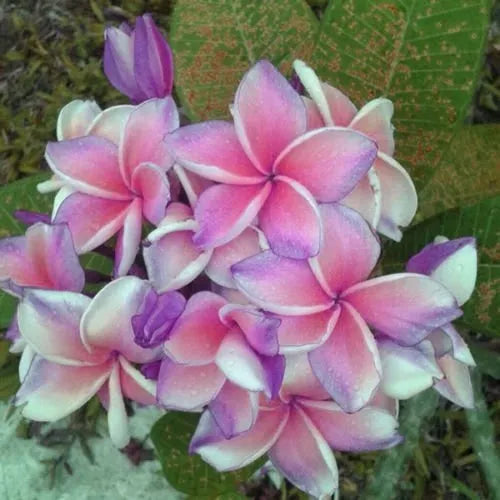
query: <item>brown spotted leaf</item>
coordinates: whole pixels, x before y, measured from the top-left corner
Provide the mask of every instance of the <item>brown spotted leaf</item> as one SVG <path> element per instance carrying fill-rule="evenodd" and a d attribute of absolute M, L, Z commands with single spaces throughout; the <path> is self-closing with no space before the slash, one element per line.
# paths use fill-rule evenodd
<path fill-rule="evenodd" d="M 174 9 L 171 25 L 170 41 L 175 57 L 176 79 L 176 89 L 184 109 L 193 121 L 229 117 L 229 107 L 238 84 L 244 74 L 254 62 L 265 57 L 284 70 L 288 70 L 294 58 L 308 58 L 312 52 L 318 23 L 306 2 L 302 0 L 178 0 Z"/>
<path fill-rule="evenodd" d="M 499 241 L 500 225 L 500 196 L 495 196 L 467 206 L 445 211 L 414 226 L 407 231 L 401 243 L 390 242 L 386 246 L 382 263 L 385 272 L 395 272 L 403 270 L 408 259 L 423 248 L 426 244 L 431 243 L 436 235 L 443 235 L 450 239 L 466 236 L 474 236 L 477 240 L 479 255 L 478 276 L 475 290 L 471 298 L 463 307 L 464 315 L 458 321 L 476 331 L 498 336 L 500 332 L 500 295 L 498 291 L 500 287 L 500 245 Z"/>
<path fill-rule="evenodd" d="M 439 165 L 434 174 L 429 176 L 429 180 L 419 194 L 419 209 L 417 219 L 421 220 L 448 209 L 472 203 L 482 198 L 493 196 L 500 192 L 500 125 L 485 125 L 465 126 L 458 129 L 447 153 L 442 158 Z"/>
<path fill-rule="evenodd" d="M 410 172 L 418 188 L 422 187 L 446 153 L 458 126 L 463 120 L 471 99 L 482 58 L 489 18 L 490 0 L 331 0 L 322 19 L 319 38 L 312 57 L 309 61 L 323 79 L 344 91 L 359 105 L 377 96 L 387 96 L 395 103 L 396 157 Z"/>

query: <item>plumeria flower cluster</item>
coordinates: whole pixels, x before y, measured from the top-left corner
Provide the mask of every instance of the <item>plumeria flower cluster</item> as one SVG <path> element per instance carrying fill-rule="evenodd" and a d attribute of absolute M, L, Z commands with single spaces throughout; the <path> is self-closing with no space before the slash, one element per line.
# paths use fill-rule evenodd
<path fill-rule="evenodd" d="M 133 103 L 101 110 L 94 101 L 72 101 L 61 110 L 57 125 L 57 141 L 47 144 L 46 160 L 54 176 L 39 187 L 42 192 L 57 190 L 51 217 L 18 214 L 21 219 L 33 223 L 23 235 L 0 240 L 0 288 L 20 298 L 17 313 L 7 334 L 14 352 L 22 352 L 19 373 L 22 384 L 14 400 L 28 419 L 50 422 L 65 417 L 97 395 L 107 411 L 111 439 L 120 448 L 129 441 L 125 400 L 172 410 L 202 413 L 189 449 L 222 472 L 242 468 L 266 454 L 275 469 L 298 487 L 317 498 L 326 498 L 338 489 L 338 472 L 333 452 L 378 450 L 397 445 L 402 439 L 397 430 L 398 403 L 432 386 L 445 397 L 464 408 L 474 406 L 468 367 L 475 365 L 467 346 L 452 324 L 474 289 L 477 257 L 474 238 L 447 239 L 441 236 L 408 261 L 407 272 L 382 276 L 377 265 L 381 251 L 381 235 L 398 241 L 416 212 L 416 193 L 409 175 L 395 159 L 391 102 L 383 97 L 369 102 L 358 110 L 345 94 L 319 79 L 308 65 L 298 60 L 293 65 L 304 96 L 268 61 L 258 61 L 243 77 L 230 106 L 232 121 L 208 121 L 179 127 L 179 113 L 172 96 L 172 53 L 149 15 L 138 19 L 134 28 L 107 29 L 104 60 L 105 74 Z M 79 256 L 92 251 L 109 253 L 111 248 L 115 261 L 113 277 L 93 296 L 84 282 L 96 278 L 81 268 Z"/>

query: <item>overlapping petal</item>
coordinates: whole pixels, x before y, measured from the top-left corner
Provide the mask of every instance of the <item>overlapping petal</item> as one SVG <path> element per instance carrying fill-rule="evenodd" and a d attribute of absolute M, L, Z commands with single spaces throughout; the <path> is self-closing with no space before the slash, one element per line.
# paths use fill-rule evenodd
<path fill-rule="evenodd" d="M 183 313 L 176 323 L 170 334 L 169 338 L 164 345 L 165 350 L 170 358 L 177 363 L 191 365 L 203 365 L 213 362 L 228 329 L 219 319 L 219 310 L 226 302 L 222 297 L 210 292 L 199 292 L 190 298 Z"/>
<path fill-rule="evenodd" d="M 189 170 L 205 178 L 218 182 L 241 185 L 258 183 L 263 181 L 263 175 L 254 166 L 245 153 L 239 141 L 233 124 L 222 121 L 209 121 L 203 123 L 185 126 L 176 131 L 166 138 L 166 142 L 174 154 L 176 161 Z"/>
<path fill-rule="evenodd" d="M 366 136 L 355 131 L 337 127 L 328 127 L 311 131 L 299 137 L 282 151 L 276 162 L 274 169 L 275 173 L 289 177 L 299 182 L 310 191 L 313 196 L 319 201 L 328 202 L 338 201 L 347 195 L 367 172 L 374 162 L 377 152 L 377 145 Z"/>
<path fill-rule="evenodd" d="M 311 420 L 299 406 L 295 405 L 290 412 L 287 422 L 276 442 L 269 451 L 268 455 L 274 466 L 288 479 L 299 488 L 318 498 L 324 498 L 332 495 L 338 487 L 338 471 L 335 459 L 328 444 Z"/>
<path fill-rule="evenodd" d="M 324 241 L 320 252 L 316 259 L 312 259 L 311 266 L 318 280 L 331 296 L 335 296 L 350 286 L 366 279 L 370 274 L 375 266 L 380 254 L 380 245 L 378 239 L 369 226 L 358 213 L 347 207 L 337 204 L 320 204 L 320 211 L 324 234 Z"/>
<path fill-rule="evenodd" d="M 286 315 L 298 315 L 311 314 L 323 311 L 331 307 L 333 301 L 322 289 L 311 270 L 307 261 L 303 260 L 290 259 L 278 256 L 269 250 L 247 259 L 232 266 L 233 277 L 239 290 L 258 306 L 271 312 Z"/>
<path fill-rule="evenodd" d="M 301 98 L 286 80 L 270 62 L 261 60 L 250 69 L 243 78 L 236 93 L 233 111 L 235 128 L 241 144 L 247 155 L 257 169 L 265 174 L 269 174 L 273 164 L 280 152 L 294 139 L 305 132 L 307 124 L 306 110 Z"/>
<path fill-rule="evenodd" d="M 358 452 L 384 449 L 394 446 L 402 441 L 402 437 L 397 432 L 398 423 L 396 418 L 385 410 L 371 406 L 366 407 L 355 413 L 349 414 L 345 412 L 333 401 L 319 401 L 300 399 L 301 406 L 324 438 L 334 450 Z"/>
<path fill-rule="evenodd" d="M 318 207 L 313 197 L 301 184 L 287 177 L 277 176 L 267 199 L 259 213 L 259 223 L 267 239 L 272 250 L 280 256 L 298 259 L 304 259 L 318 254 L 322 240 L 322 230 Z"/>
<path fill-rule="evenodd" d="M 343 298 L 354 306 L 368 324 L 388 336 L 405 345 L 413 345 L 419 342 L 431 331 L 459 317 L 461 313 L 452 294 L 443 286 L 437 282 L 425 276 L 409 273 L 401 273 L 376 278 L 360 283 L 351 287 L 343 293 Z"/>
<path fill-rule="evenodd" d="M 229 242 L 243 232 L 252 222 L 268 197 L 271 190 L 272 184 L 268 183 L 248 186 L 220 185 L 212 186 L 202 193 L 195 207 L 195 217 L 199 224 L 199 229 L 194 238 L 195 244 L 204 249 L 219 246 Z"/>
<path fill-rule="evenodd" d="M 351 413 L 359 410 L 371 399 L 378 386 L 382 369 L 376 344 L 374 339 L 366 324 L 356 310 L 348 304 L 342 303 L 340 315 L 330 336 L 322 345 L 309 353 L 309 360 L 314 373 L 323 386 L 335 401 L 346 411 Z"/>
<path fill-rule="evenodd" d="M 60 110 L 57 121 L 57 137 L 58 141 L 66 140 L 84 136 L 89 126 L 101 110 L 95 101 L 87 100 L 81 100 L 77 99 L 72 101 L 67 104 Z"/>

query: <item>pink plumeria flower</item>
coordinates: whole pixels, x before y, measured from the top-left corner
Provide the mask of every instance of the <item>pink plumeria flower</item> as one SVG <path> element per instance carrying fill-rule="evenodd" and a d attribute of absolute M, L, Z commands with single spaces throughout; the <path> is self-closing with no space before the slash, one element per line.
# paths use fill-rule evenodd
<path fill-rule="evenodd" d="M 432 386 L 442 395 L 456 404 L 468 408 L 473 408 L 473 393 L 469 370 L 475 363 L 468 347 L 459 334 L 450 323 L 432 332 L 420 343 L 412 347 L 397 345 L 387 339 L 379 339 L 378 344 L 383 366 L 382 388 L 388 394 L 399 399 L 406 399 Z M 477 252 L 474 238 L 460 238 L 453 240 L 438 236 L 433 244 L 428 245 L 408 261 L 407 270 L 428 275 L 448 288 L 454 295 L 459 305 L 463 305 L 470 297 L 474 289 L 477 272 Z"/>
<path fill-rule="evenodd" d="M 107 403 L 109 431 L 112 440 L 117 447 L 124 447 L 129 441 L 126 413 L 123 398 L 127 397 L 142 404 L 155 404 L 156 384 L 146 378 L 130 363 L 147 363 L 161 356 L 161 347 L 154 349 L 143 349 L 134 342 L 132 317 L 141 312 L 152 285 L 131 275 L 109 283 L 92 299 L 78 293 L 63 291 L 31 290 L 25 294 L 18 311 L 18 322 L 21 335 L 36 354 L 28 363 L 22 362 L 20 368 L 21 387 L 16 396 L 16 404 L 23 405 L 23 415 L 27 418 L 38 421 L 55 421 L 68 415 L 79 408 L 98 392 Z"/>
<path fill-rule="evenodd" d="M 67 104 L 60 110 L 57 121 L 56 134 L 58 142 L 59 141 L 72 139 L 86 135 L 88 129 L 96 117 L 101 113 L 101 109 L 95 101 L 89 100 L 73 100 Z M 64 181 L 54 174 L 50 179 L 37 185 L 39 192 L 43 193 L 47 193 L 58 190 L 64 186 Z"/>
<path fill-rule="evenodd" d="M 70 230 L 66 224 L 53 224 L 37 223 L 27 228 L 25 235 L 0 239 L 0 289 L 19 297 L 23 294 L 24 288 L 36 288 L 73 291 L 79 292 L 83 289 L 85 281 L 84 272 L 80 264 L 74 247 Z"/>
<path fill-rule="evenodd" d="M 380 253 L 380 243 L 367 222 L 354 210 L 339 204 L 324 204 L 319 207 L 324 233 L 324 242 L 318 257 L 308 260 L 297 260 L 280 257 L 269 251 L 247 259 L 232 266 L 233 277 L 240 291 L 259 307 L 274 313 L 289 316 L 284 317 L 278 335 L 280 345 L 288 349 L 299 348 L 309 350 L 309 360 L 315 374 L 333 399 L 347 412 L 358 411 L 371 399 L 379 384 L 381 376 L 381 364 L 375 340 L 368 325 L 402 345 L 414 345 L 421 341 L 427 334 L 461 315 L 454 297 L 444 286 L 429 277 L 411 273 L 403 273 L 367 279 L 374 268 Z"/>
<path fill-rule="evenodd" d="M 136 18 L 135 27 L 131 28 L 127 23 L 123 23 L 119 28 L 110 27 L 105 30 L 104 63 L 104 71 L 108 79 L 115 88 L 130 98 L 133 103 L 139 103 L 154 97 L 160 98 L 170 95 L 172 91 L 174 76 L 173 54 L 167 42 L 161 34 L 149 13 Z"/>
<path fill-rule="evenodd" d="M 230 269 L 232 265 L 267 248 L 262 234 L 258 229 L 251 226 L 247 228 L 238 236 L 230 242 L 215 249 L 200 250 L 193 242 L 193 236 L 198 228 L 198 223 L 194 218 L 192 209 L 185 204 L 174 202 L 168 206 L 165 217 L 154 231 L 149 234 L 144 243 L 143 255 L 149 278 L 158 292 L 180 289 L 190 283 L 204 271 L 212 281 L 223 287 L 235 288 Z"/>
<path fill-rule="evenodd" d="M 29 227 L 24 236 L 17 236 L 0 239 L 0 289 L 14 296 L 21 297 L 27 288 L 34 288 L 75 291 L 79 292 L 83 289 L 85 282 L 85 276 L 74 247 L 71 234 L 66 224 L 51 225 L 39 222 Z M 6 338 L 12 342 L 10 352 L 22 353 L 27 344 L 19 334 L 16 314 L 6 334 Z"/>
<path fill-rule="evenodd" d="M 332 450 L 361 452 L 388 448 L 400 443 L 401 437 L 397 432 L 397 421 L 394 414 L 383 407 L 372 405 L 352 414 L 346 413 L 334 402 L 330 400 L 311 372 L 305 354 L 288 358 L 283 386 L 278 400 L 267 401 L 261 396 L 256 423 L 247 431 L 229 439 L 224 435 L 212 413 L 208 410 L 203 413 L 190 446 L 190 451 L 200 454 L 202 458 L 219 471 L 230 471 L 244 467 L 267 453 L 271 462 L 277 470 L 296 486 L 316 498 L 329 499 L 338 487 L 338 470 Z M 248 419 L 248 411 L 244 411 L 235 398 L 227 407 L 228 417 L 236 421 Z"/>
<path fill-rule="evenodd" d="M 244 77 L 237 90 L 233 108 L 234 124 L 223 121 L 211 121 L 180 128 L 166 139 L 178 163 L 203 177 L 221 183 L 204 191 L 195 207 L 195 217 L 200 226 L 194 238 L 195 244 L 204 249 L 217 247 L 230 241 L 241 233 L 258 216 L 259 224 L 274 252 L 284 256 L 300 259 L 316 255 L 321 247 L 322 233 L 317 201 L 330 202 L 344 198 L 371 167 L 376 155 L 376 145 L 372 140 L 357 131 L 336 127 L 328 127 L 307 132 L 307 118 L 305 104 L 287 81 L 268 61 L 260 61 L 252 67 Z"/>
<path fill-rule="evenodd" d="M 46 159 L 51 169 L 64 184 L 54 201 L 53 222 L 65 222 L 69 225 L 78 253 L 86 253 L 96 248 L 119 231 L 116 250 L 115 274 L 119 276 L 126 274 L 133 262 L 139 249 L 143 218 L 154 224 L 159 224 L 165 213 L 165 208 L 170 198 L 166 172 L 172 165 L 173 161 L 163 141 L 165 135 L 177 127 L 179 118 L 174 101 L 170 97 L 163 99 L 151 99 L 138 106 L 115 106 L 100 113 L 90 125 L 84 137 L 49 143 L 46 149 Z"/>
<path fill-rule="evenodd" d="M 337 125 L 351 128 L 363 133 L 377 142 L 378 148 L 377 157 L 371 170 L 341 202 L 360 212 L 377 231 L 398 242 L 402 236 L 399 226 L 404 227 L 409 225 L 415 214 L 417 207 L 417 195 L 413 182 L 404 168 L 393 158 L 394 148 L 393 127 L 391 123 L 393 112 L 393 103 L 387 99 L 381 98 L 370 101 L 358 111 L 350 99 L 337 89 L 319 80 L 314 71 L 300 60 L 294 62 L 294 70 L 311 98 L 304 98 L 308 111 L 308 129 L 315 129 L 320 127 Z"/>
<path fill-rule="evenodd" d="M 188 411 L 196 411 L 215 400 L 222 391 L 220 398 L 228 397 L 223 390 L 227 382 L 253 392 L 263 391 L 270 397 L 275 396 L 281 385 L 284 366 L 284 358 L 278 354 L 277 329 L 280 321 L 271 315 L 263 313 L 254 307 L 228 304 L 222 297 L 210 292 L 198 292 L 190 298 L 183 313 L 177 321 L 164 344 L 164 348 L 167 358 L 163 360 L 158 381 L 158 401 L 167 408 Z M 221 408 L 224 402 L 220 399 L 214 403 Z M 227 392 L 234 392 L 232 388 L 227 388 Z"/>

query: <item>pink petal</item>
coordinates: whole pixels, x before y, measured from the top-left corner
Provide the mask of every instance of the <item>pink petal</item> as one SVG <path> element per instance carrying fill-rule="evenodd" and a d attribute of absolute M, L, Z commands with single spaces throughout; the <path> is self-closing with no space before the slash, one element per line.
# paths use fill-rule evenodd
<path fill-rule="evenodd" d="M 81 333 L 84 344 L 93 347 L 100 347 L 119 352 L 129 361 L 139 363 L 145 363 L 158 358 L 159 354 L 159 349 L 143 349 L 134 343 L 134 334 L 131 321 L 133 316 L 138 314 L 145 299 L 152 286 L 149 283 L 133 276 L 127 276 L 113 281 L 100 290 L 94 298 L 81 319 Z"/>
<path fill-rule="evenodd" d="M 118 146 L 122 134 L 129 117 L 135 107 L 131 105 L 117 105 L 103 111 L 91 122 L 86 131 L 85 135 L 89 135 L 98 136 L 106 139 Z"/>
<path fill-rule="evenodd" d="M 53 223 L 67 223 L 70 229 L 77 253 L 86 253 L 101 245 L 115 234 L 122 226 L 129 210 L 130 201 L 123 201 L 109 200 L 75 192 L 67 197 L 60 205 L 53 219 Z"/>
<path fill-rule="evenodd" d="M 115 362 L 112 369 L 108 382 L 108 394 L 109 396 L 107 412 L 108 422 L 108 427 L 111 440 L 117 448 L 122 448 L 126 446 L 130 440 L 130 435 L 128 427 L 128 419 L 121 388 L 120 377 L 120 369 L 119 364 Z"/>
<path fill-rule="evenodd" d="M 281 323 L 278 330 L 278 337 L 281 354 L 291 354 L 310 351 L 325 342 L 333 330 L 340 313 L 340 308 L 330 308 L 325 311 L 315 314 L 303 316 L 279 316 Z"/>
<path fill-rule="evenodd" d="M 129 200 L 132 196 L 122 179 L 118 165 L 117 146 L 106 139 L 94 136 L 88 136 L 75 139 L 48 143 L 45 156 L 49 166 L 56 175 L 68 183 L 71 187 L 85 194 L 116 200 Z"/>
<path fill-rule="evenodd" d="M 332 125 L 348 127 L 357 112 L 357 110 L 355 106 L 348 97 L 339 90 L 326 83 L 321 83 L 322 90 L 326 97 L 333 122 Z"/>
<path fill-rule="evenodd" d="M 6 288 L 26 287 L 24 286 L 75 291 L 81 291 L 84 285 L 85 277 L 74 248 L 71 233 L 66 225 L 52 225 L 41 223 L 37 223 L 27 228 L 25 236 L 0 239 L 0 282 L 6 282 Z"/>
<path fill-rule="evenodd" d="M 353 209 L 360 213 L 361 215 L 372 227 L 377 228 L 380 221 L 381 200 L 380 183 L 377 176 L 373 168 L 362 178 L 351 192 L 345 197 L 340 200 L 341 204 Z"/>
<path fill-rule="evenodd" d="M 368 451 L 384 449 L 394 446 L 402 441 L 402 437 L 397 432 L 398 423 L 396 418 L 386 411 L 382 409 L 369 406 L 353 414 L 345 413 L 334 401 L 316 401 L 303 399 L 300 403 L 305 412 L 329 445 L 335 450 L 354 452 Z"/>
<path fill-rule="evenodd" d="M 378 239 L 369 226 L 358 213 L 351 209 L 338 204 L 327 204 L 319 206 L 324 234 L 324 242 L 318 257 L 311 260 L 311 266 L 318 280 L 329 294 L 333 296 L 341 292 L 350 286 L 366 279 L 374 268 L 380 255 L 380 245 Z"/>
<path fill-rule="evenodd" d="M 153 224 L 158 225 L 164 216 L 166 207 L 170 199 L 170 186 L 166 175 L 160 168 L 153 164 L 149 163 L 142 163 L 134 171 L 132 177 L 132 188 L 142 199 L 142 210 L 145 218 Z"/>
<path fill-rule="evenodd" d="M 305 107 L 301 98 L 294 90 L 285 78 L 267 61 L 261 60 L 250 69 L 243 78 L 239 86 L 235 98 L 234 111 L 234 120 L 236 131 L 244 150 L 255 166 L 263 173 L 270 173 L 272 165 L 279 154 L 288 144 L 306 130 L 307 122 Z"/>
<path fill-rule="evenodd" d="M 281 405 L 275 410 L 261 410 L 253 427 L 249 431 L 227 440 L 209 411 L 203 413 L 190 445 L 190 452 L 198 453 L 204 460 L 219 471 L 226 471 L 238 469 L 249 464 L 263 455 L 274 443 L 280 434 L 288 419 L 288 405 Z"/>
<path fill-rule="evenodd" d="M 270 251 L 266 251 L 249 258 L 232 266 L 233 278 L 240 291 L 252 302 L 260 307 L 274 313 L 293 316 L 309 315 L 329 309 L 333 303 L 332 299 L 325 293 L 305 260 L 290 259 L 279 256 Z"/>
<path fill-rule="evenodd" d="M 344 292 L 343 298 L 354 306 L 368 324 L 399 342 L 406 345 L 413 345 L 419 342 L 431 331 L 457 318 L 462 314 L 452 294 L 437 282 L 425 276 L 408 273 L 400 273 L 372 279 L 355 285 Z"/>
<path fill-rule="evenodd" d="M 356 114 L 357 110 L 347 96 L 337 89 L 327 84 L 320 81 L 315 72 L 302 61 L 296 60 L 293 65 L 294 69 L 305 89 L 317 107 L 321 114 L 323 123 L 329 126 L 334 125 L 347 127 Z"/>
<path fill-rule="evenodd" d="M 288 401 L 297 396 L 302 396 L 306 398 L 317 400 L 330 399 L 329 395 L 321 385 L 311 368 L 307 354 L 301 353 L 292 355 L 286 356 L 286 367 L 283 382 L 280 393 L 280 398 L 284 401 Z"/>
<path fill-rule="evenodd" d="M 296 139 L 282 152 L 276 161 L 274 168 L 275 173 L 292 178 L 306 187 L 318 201 L 331 202 L 340 200 L 352 191 L 355 186 L 367 172 L 372 165 L 376 157 L 377 149 L 376 144 L 369 138 L 355 131 L 338 127 L 329 127 L 310 131 Z"/>
<path fill-rule="evenodd" d="M 209 406 L 209 410 L 226 438 L 228 439 L 249 430 L 255 422 L 258 412 L 258 393 L 245 390 L 229 382 L 227 382 Z"/>
<path fill-rule="evenodd" d="M 334 456 L 328 444 L 309 418 L 299 406 L 295 406 L 291 411 L 286 425 L 275 444 L 271 448 L 268 453 L 270 459 L 274 466 L 290 481 L 300 489 L 317 498 L 329 498 L 338 487 L 338 471 Z"/>
<path fill-rule="evenodd" d="M 307 130 L 312 130 L 324 127 L 325 124 L 320 113 L 319 112 L 317 107 L 313 100 L 306 97 L 302 97 L 304 103 L 306 107 L 307 119 Z"/>
<path fill-rule="evenodd" d="M 22 413 L 25 418 L 37 421 L 55 421 L 67 416 L 81 407 L 94 396 L 109 376 L 112 366 L 111 362 L 101 364 L 93 366 L 68 366 L 50 362 L 37 355 L 33 360 L 26 377 L 16 395 L 15 402 L 16 406 L 23 405 Z"/>
<path fill-rule="evenodd" d="M 180 221 L 176 221 L 169 216 L 170 207 L 178 204 L 173 204 L 167 209 L 167 220 L 161 223 L 160 227 L 150 234 L 143 249 L 144 261 L 151 281 L 159 293 L 181 288 L 191 282 L 202 272 L 212 256 L 212 251 L 201 252 L 193 243 L 193 234 L 196 223 L 191 218 Z"/>
<path fill-rule="evenodd" d="M 390 100 L 383 98 L 378 98 L 371 101 L 362 107 L 351 122 L 349 127 L 359 131 L 376 141 L 380 151 L 390 156 L 394 154 L 394 147 L 393 128 L 391 123 L 394 107 Z"/>
<path fill-rule="evenodd" d="M 317 204 L 309 192 L 300 184 L 291 179 L 279 176 L 274 183 L 270 194 L 260 212 L 259 217 L 260 226 L 266 236 L 272 250 L 280 256 L 298 259 L 304 259 L 316 255 L 319 251 L 322 239 L 322 231 Z"/>
<path fill-rule="evenodd" d="M 221 343 L 215 359 L 217 366 L 231 382 L 247 390 L 254 391 L 263 391 L 268 390 L 268 383 L 265 369 L 259 357 L 247 342 L 243 334 L 238 329 L 234 329 L 225 336 Z"/>
<path fill-rule="evenodd" d="M 230 268 L 232 265 L 258 253 L 264 249 L 261 241 L 263 236 L 257 228 L 250 226 L 244 230 L 241 234 L 226 244 L 215 248 L 205 270 L 209 278 L 220 286 L 229 287 L 235 287 Z"/>
<path fill-rule="evenodd" d="M 222 298 L 212 292 L 199 292 L 189 298 L 184 311 L 175 324 L 168 339 L 164 344 L 164 348 L 169 357 L 173 359 L 176 363 L 194 365 L 203 365 L 213 362 L 223 339 L 229 329 L 219 320 L 219 310 L 227 302 Z"/>
<path fill-rule="evenodd" d="M 19 305 L 17 315 L 19 328 L 22 336 L 32 347 L 39 354 L 51 362 L 79 366 L 100 364 L 108 358 L 110 352 L 99 349 L 88 351 L 81 341 L 79 327 L 81 318 L 90 303 L 90 299 L 83 295 L 71 292 L 44 290 L 32 290 L 27 292 Z"/>
<path fill-rule="evenodd" d="M 126 275 L 132 266 L 139 251 L 142 233 L 142 204 L 139 199 L 135 199 L 130 205 L 121 230 L 118 236 L 115 252 L 114 276 L 118 277 Z"/>
<path fill-rule="evenodd" d="M 118 357 L 121 368 L 120 375 L 120 383 L 123 394 L 130 399 L 144 405 L 152 405 L 156 403 L 156 383 L 153 381 L 148 379 L 138 370 L 131 365 L 122 355 Z"/>
<path fill-rule="evenodd" d="M 205 178 L 218 182 L 233 184 L 255 184 L 263 181 L 263 176 L 254 166 L 244 152 L 236 134 L 233 124 L 222 121 L 209 121 L 183 127 L 168 136 L 166 142 L 175 157 L 176 161 L 184 167 Z"/>
<path fill-rule="evenodd" d="M 241 329 L 248 343 L 259 353 L 268 356 L 273 356 L 277 354 L 279 349 L 277 333 L 281 322 L 277 317 L 262 312 L 251 306 L 243 306 L 235 304 L 227 304 L 220 310 L 219 314 L 221 319 L 228 327 L 237 326 Z"/>
<path fill-rule="evenodd" d="M 457 331 L 451 324 L 448 324 L 431 333 L 427 338 L 433 345 L 437 357 L 441 357 L 445 354 L 452 353 L 454 359 L 470 366 L 475 366 L 476 364 L 468 347 L 464 340 Z"/>
<path fill-rule="evenodd" d="M 438 363 L 444 374 L 445 378 L 436 382 L 434 388 L 443 396 L 459 406 L 470 409 L 474 408 L 474 401 L 473 390 L 468 365 L 456 360 L 450 355 L 446 355 L 438 359 Z"/>
<path fill-rule="evenodd" d="M 170 96 L 160 99 L 150 99 L 137 106 L 130 116 L 125 127 L 120 143 L 119 150 L 120 166 L 125 182 L 130 186 L 133 170 L 142 163 L 152 163 L 158 166 L 161 170 L 165 171 L 172 165 L 173 160 L 164 140 L 165 136 L 179 126 L 179 118 L 177 108 L 172 98 Z"/>
<path fill-rule="evenodd" d="M 417 194 L 413 183 L 410 177 L 403 167 L 391 157 L 379 152 L 374 167 L 380 182 L 381 192 L 381 218 L 377 228 L 379 232 L 394 240 L 399 241 L 402 236 L 399 226 L 404 227 L 409 225 L 415 215 L 417 208 Z"/>
<path fill-rule="evenodd" d="M 184 169 L 180 165 L 174 164 L 173 170 L 177 176 L 182 186 L 191 206 L 194 207 L 199 197 L 206 189 L 212 185 L 212 182 L 194 173 Z"/>
<path fill-rule="evenodd" d="M 266 310 L 274 313 L 294 316 L 312 314 L 323 311 L 331 307 L 333 301 L 323 290 L 319 284 L 306 261 L 279 257 L 269 250 L 247 259 L 232 266 L 233 277 L 239 290 L 245 294 L 252 302 Z"/>
<path fill-rule="evenodd" d="M 86 130 L 94 119 L 101 111 L 99 107 L 95 101 L 87 100 L 73 100 L 64 106 L 59 113 L 57 123 L 57 141 L 72 139 L 86 135 Z"/>
<path fill-rule="evenodd" d="M 327 341 L 308 355 L 312 370 L 323 386 L 335 401 L 347 412 L 355 412 L 365 406 L 372 397 L 380 382 L 381 364 L 376 344 L 372 335 L 366 324 L 357 312 L 348 304 L 342 304 L 340 316 L 330 336 Z"/>
<path fill-rule="evenodd" d="M 382 380 L 381 385 L 384 392 L 392 398 L 401 399 L 407 399 L 419 393 L 432 386 L 435 380 L 444 377 L 435 359 L 434 351 L 430 342 L 424 341 L 417 346 L 405 347 L 389 340 L 384 339 L 377 342 L 382 364 Z"/>
<path fill-rule="evenodd" d="M 180 365 L 166 358 L 162 362 L 159 375 L 157 390 L 157 399 L 160 404 L 169 409 L 184 411 L 197 411 L 214 399 L 221 389 L 226 381 L 224 374 L 220 371 L 214 363 L 201 366 L 194 366 Z"/>
<path fill-rule="evenodd" d="M 271 190 L 272 184 L 268 183 L 249 186 L 217 185 L 209 188 L 201 195 L 195 207 L 195 217 L 200 227 L 194 238 L 195 244 L 203 248 L 215 247 L 227 243 L 242 233 L 244 229 L 250 225 L 263 205 Z"/>

